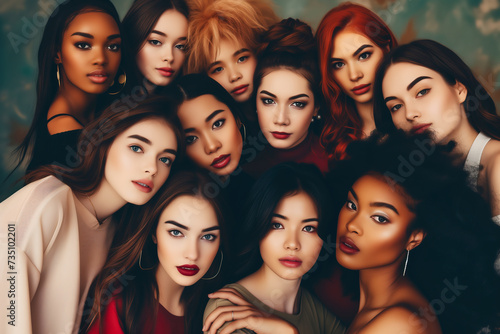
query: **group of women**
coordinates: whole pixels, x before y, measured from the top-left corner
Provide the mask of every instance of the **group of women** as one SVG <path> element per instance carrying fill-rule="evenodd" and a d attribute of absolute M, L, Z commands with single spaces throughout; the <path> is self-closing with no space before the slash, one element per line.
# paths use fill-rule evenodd
<path fill-rule="evenodd" d="M 327 12 L 314 34 L 310 26 L 297 18 L 279 19 L 265 0 L 135 0 L 122 21 L 109 0 L 68 0 L 59 5 L 47 23 L 40 46 L 36 109 L 32 125 L 19 149 L 20 163 L 29 163 L 24 187 L 0 204 L 2 226 L 1 304 L 8 317 L 1 323 L 5 333 L 471 333 L 500 331 L 500 120 L 493 101 L 465 63 L 451 49 L 431 40 L 419 40 L 399 46 L 393 33 L 377 15 L 361 5 L 343 3 Z"/>

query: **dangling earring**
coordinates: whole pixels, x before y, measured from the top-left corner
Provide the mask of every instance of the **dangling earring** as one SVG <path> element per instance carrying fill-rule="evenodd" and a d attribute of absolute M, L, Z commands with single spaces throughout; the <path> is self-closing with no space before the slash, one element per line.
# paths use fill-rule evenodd
<path fill-rule="evenodd" d="M 404 267 L 403 273 L 403 277 L 404 277 L 406 273 L 407 267 L 409 256 L 409 251 L 411 250 L 407 250 L 407 254 Z"/>
<path fill-rule="evenodd" d="M 141 263 L 142 261 L 142 253 L 143 253 L 141 249 L 138 265 L 139 264 L 140 269 L 145 271 L 153 269 L 155 266 L 148 268 L 144 268 Z"/>
<path fill-rule="evenodd" d="M 123 74 L 119 75 L 118 78 L 118 83 L 116 86 L 120 87 L 119 88 L 118 90 L 114 91 L 113 92 L 111 88 L 116 85 L 115 84 L 115 81 L 112 82 L 110 87 L 108 90 L 108 94 L 111 95 L 115 95 L 121 92 L 125 86 L 127 79 L 125 71 L 123 71 Z"/>
<path fill-rule="evenodd" d="M 245 123 L 241 123 L 241 127 L 243 128 L 242 133 L 243 142 L 246 142 L 246 138 L 247 134 L 245 125 L 243 124 Z"/>
<path fill-rule="evenodd" d="M 314 122 L 316 120 L 320 120 L 321 118 L 321 117 L 318 113 L 318 115 L 312 117 L 311 123 L 312 122 Z"/>
<path fill-rule="evenodd" d="M 60 64 L 57 64 L 56 67 L 56 76 L 58 83 L 59 88 L 61 84 L 60 83 L 60 70 L 59 68 Z"/>
<path fill-rule="evenodd" d="M 202 277 L 201 279 L 206 280 L 211 280 L 217 277 L 220 272 L 222 266 L 223 260 L 223 253 L 221 249 L 221 258 L 219 266 L 216 274 L 213 276 L 209 278 Z"/>

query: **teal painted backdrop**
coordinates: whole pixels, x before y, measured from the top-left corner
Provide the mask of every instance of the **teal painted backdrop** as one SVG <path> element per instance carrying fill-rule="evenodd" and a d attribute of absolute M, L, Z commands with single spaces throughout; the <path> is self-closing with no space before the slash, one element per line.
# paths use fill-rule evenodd
<path fill-rule="evenodd" d="M 418 38 L 429 38 L 445 44 L 459 54 L 473 69 L 477 77 L 497 102 L 497 110 L 500 110 L 500 0 L 363 0 L 354 2 L 359 3 L 373 10 L 386 21 L 402 43 Z M 13 150 L 21 141 L 30 124 L 35 104 L 36 60 L 38 48 L 46 20 L 60 0 L 2 0 L 0 6 L 0 183 L 14 166 Z M 315 29 L 324 14 L 331 8 L 342 2 L 334 0 L 274 0 L 276 11 L 281 17 L 292 17 L 299 18 L 309 23 Z M 11 182 L 23 175 L 22 169 L 0 187 L 0 200 L 4 199 L 21 185 L 11 186 Z M 122 18 L 133 0 L 113 0 Z"/>

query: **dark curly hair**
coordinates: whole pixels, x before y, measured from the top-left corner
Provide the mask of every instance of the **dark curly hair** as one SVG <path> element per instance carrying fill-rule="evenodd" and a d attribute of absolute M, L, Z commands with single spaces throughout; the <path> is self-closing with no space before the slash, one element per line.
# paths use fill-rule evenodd
<path fill-rule="evenodd" d="M 469 188 L 466 182 L 466 172 L 451 163 L 450 152 L 454 144 L 438 145 L 426 134 L 408 136 L 399 130 L 385 137 L 377 133 L 365 140 L 351 143 L 348 147 L 347 152 L 350 158 L 339 163 L 329 178 L 345 199 L 348 190 L 357 179 L 368 174 L 378 176 L 406 198 L 410 209 L 415 213 L 416 218 L 409 227 L 408 233 L 420 229 L 426 232 L 426 236 L 421 244 L 414 249 L 408 266 L 407 275 L 419 290 L 427 299 L 437 315 L 444 333 L 476 333 L 480 328 L 492 324 L 493 318 L 499 314 L 500 278 L 494 268 L 495 260 L 499 253 L 500 239 L 500 228 L 492 222 L 489 206 L 480 196 Z M 453 298 L 442 297 L 450 288 L 455 295 Z"/>

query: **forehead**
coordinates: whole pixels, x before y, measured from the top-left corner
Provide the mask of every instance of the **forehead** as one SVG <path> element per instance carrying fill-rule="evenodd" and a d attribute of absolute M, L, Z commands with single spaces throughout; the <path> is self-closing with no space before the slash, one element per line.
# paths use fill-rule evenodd
<path fill-rule="evenodd" d="M 210 227 L 219 225 L 216 213 L 210 202 L 205 199 L 198 196 L 182 195 L 170 202 L 160 215 L 159 224 L 163 223 L 168 220 L 173 220 L 193 230 L 201 230 Z"/>
<path fill-rule="evenodd" d="M 76 32 L 83 32 L 90 33 L 96 37 L 96 35 L 102 35 L 106 37 L 110 35 L 116 34 L 120 34 L 119 28 L 116 22 L 111 15 L 103 12 L 97 11 L 92 11 L 88 12 L 83 12 L 77 15 L 68 25 L 64 34 L 66 36 L 70 36 Z"/>
<path fill-rule="evenodd" d="M 234 41 L 230 39 L 226 38 L 221 38 L 218 48 L 214 50 L 212 57 L 214 61 L 222 61 L 227 59 L 231 59 L 238 50 L 245 49 L 250 49 L 240 41 Z"/>
<path fill-rule="evenodd" d="M 306 193 L 301 191 L 298 193 L 286 196 L 281 199 L 275 209 L 274 213 L 282 215 L 286 217 L 291 220 L 296 220 L 300 221 L 304 219 L 313 218 L 317 218 L 318 215 L 315 201 Z"/>
<path fill-rule="evenodd" d="M 167 10 L 160 16 L 153 29 L 164 33 L 168 36 L 172 34 L 183 35 L 187 33 L 188 26 L 188 22 L 185 16 L 176 10 L 172 9 Z"/>
<path fill-rule="evenodd" d="M 259 90 L 262 89 L 266 90 L 276 95 L 281 96 L 293 96 L 298 94 L 305 93 L 311 96 L 313 95 L 310 89 L 308 80 L 301 75 L 290 70 L 286 69 L 278 69 L 270 72 L 263 77 Z"/>
<path fill-rule="evenodd" d="M 419 77 L 424 76 L 432 78 L 434 81 L 445 82 L 441 75 L 437 72 L 433 70 L 426 67 L 411 63 L 405 62 L 391 64 L 388 68 L 383 78 L 382 87 L 384 95 L 391 91 L 405 91 L 409 84 L 414 80 Z"/>
<path fill-rule="evenodd" d="M 138 121 L 126 129 L 116 137 L 117 140 L 128 137 L 133 134 L 140 134 L 146 138 L 150 137 L 158 132 L 164 135 L 169 134 L 174 134 L 171 126 L 165 119 L 157 117 L 153 117 Z"/>
<path fill-rule="evenodd" d="M 217 110 L 229 110 L 229 108 L 223 103 L 216 99 L 213 95 L 205 94 L 190 100 L 188 100 L 182 103 L 178 110 L 178 116 L 183 126 L 186 127 L 186 124 L 205 122 L 206 117 L 212 113 Z"/>
<path fill-rule="evenodd" d="M 358 32 L 352 30 L 346 29 L 340 32 L 334 37 L 333 42 L 333 47 L 332 58 L 340 58 L 350 56 L 360 47 L 365 44 L 374 46 L 376 48 L 381 50 L 374 42 L 364 35 Z"/>

